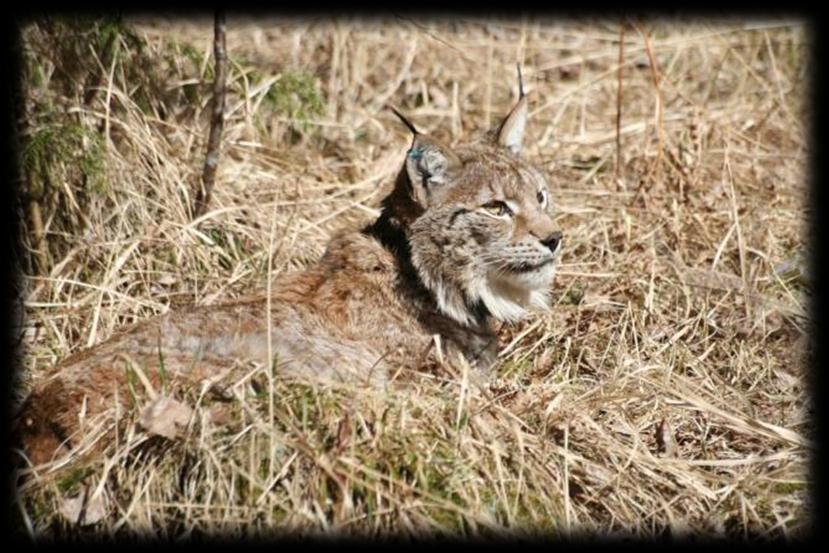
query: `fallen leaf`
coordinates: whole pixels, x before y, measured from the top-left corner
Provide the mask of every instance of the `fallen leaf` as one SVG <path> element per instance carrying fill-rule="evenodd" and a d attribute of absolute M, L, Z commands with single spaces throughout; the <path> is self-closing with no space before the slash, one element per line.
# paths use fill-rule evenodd
<path fill-rule="evenodd" d="M 789 373 L 783 370 L 773 369 L 774 374 L 779 378 L 781 386 L 784 390 L 799 389 L 801 386 L 801 379 L 796 376 Z"/>
<path fill-rule="evenodd" d="M 232 415 L 229 406 L 221 404 L 212 406 L 208 411 L 208 420 L 213 424 L 219 426 L 224 426 L 230 423 L 232 419 Z"/>
<path fill-rule="evenodd" d="M 338 427 L 335 447 L 335 451 L 339 453 L 346 449 L 351 442 L 352 432 L 353 434 L 350 415 L 347 412 L 344 417 L 340 421 Z"/>
<path fill-rule="evenodd" d="M 655 437 L 659 451 L 664 453 L 665 457 L 672 458 L 676 457 L 677 450 L 677 446 L 672 429 L 666 419 L 662 419 L 657 428 Z"/>
<path fill-rule="evenodd" d="M 563 394 L 557 394 L 549 402 L 544 412 L 545 418 L 549 418 L 552 413 L 558 409 L 561 403 L 562 398 Z"/>
<path fill-rule="evenodd" d="M 163 436 L 169 439 L 173 439 L 179 436 L 182 427 L 186 426 L 192 414 L 192 409 L 176 400 L 169 397 L 160 396 L 148 404 L 142 411 L 139 422 L 149 433 Z"/>
<path fill-rule="evenodd" d="M 59 508 L 60 514 L 68 521 L 73 524 L 78 524 L 84 526 L 94 524 L 105 518 L 109 510 L 109 506 L 105 491 L 102 490 L 97 496 L 90 497 L 90 492 L 88 486 L 84 492 L 76 496 L 64 498 Z"/>
<path fill-rule="evenodd" d="M 169 273 L 165 273 L 157 278 L 156 282 L 162 285 L 167 286 L 175 284 L 179 279 L 174 275 Z"/>

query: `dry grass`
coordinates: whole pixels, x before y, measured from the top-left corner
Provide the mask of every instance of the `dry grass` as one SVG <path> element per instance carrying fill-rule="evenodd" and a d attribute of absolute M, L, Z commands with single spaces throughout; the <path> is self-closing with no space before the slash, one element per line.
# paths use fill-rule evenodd
<path fill-rule="evenodd" d="M 184 304 L 212 304 L 266 286 L 268 276 L 298 269 L 319 257 L 332 233 L 370 220 L 408 145 L 409 136 L 385 105 L 393 102 L 421 127 L 450 141 L 495 123 L 516 98 L 515 62 L 520 59 L 531 101 L 526 153 L 548 172 L 565 237 L 564 263 L 555 282 L 553 312 L 504 329 L 498 383 L 483 391 L 470 383 L 462 366 L 450 365 L 383 393 L 277 380 L 272 394 L 250 382 L 268 382 L 267 370 L 254 366 L 245 382 L 228 382 L 224 401 L 192 389 L 181 396 L 197 411 L 183 440 L 166 441 L 128 425 L 105 457 L 31 470 L 17 501 L 21 525 L 35 535 L 88 532 L 174 536 L 208 533 L 242 536 L 284 532 L 334 532 L 360 535 L 438 533 L 485 536 L 503 532 L 795 536 L 809 528 L 808 477 L 811 425 L 804 375 L 808 359 L 808 281 L 792 277 L 805 253 L 807 33 L 799 22 L 641 22 L 625 31 L 619 148 L 615 131 L 619 63 L 619 22 L 426 20 L 329 21 L 323 18 L 266 21 L 229 17 L 230 84 L 223 150 L 211 210 L 194 224 L 186 211 L 204 156 L 209 94 L 184 95 L 210 83 L 211 20 L 130 22 L 164 78 L 166 101 L 140 106 L 123 57 L 110 64 L 90 104 L 76 91 L 54 90 L 54 63 L 37 53 L 46 75 L 29 93 L 49 96 L 102 137 L 106 188 L 86 199 L 82 226 L 46 222 L 49 270 L 27 276 L 23 389 L 63 356 L 104 339 L 121 326 Z M 311 75 L 323 98 L 319 113 L 293 115 L 267 98 L 268 85 L 290 73 Z M 102 520 L 85 528 L 68 522 L 58 513 L 78 493 L 107 498 Z M 35 49 L 39 28 L 29 27 L 24 38 Z"/>

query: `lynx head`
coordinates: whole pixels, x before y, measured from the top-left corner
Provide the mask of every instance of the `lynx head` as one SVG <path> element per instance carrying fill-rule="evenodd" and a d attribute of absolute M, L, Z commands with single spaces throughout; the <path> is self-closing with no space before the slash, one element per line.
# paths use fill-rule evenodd
<path fill-rule="evenodd" d="M 394 190 L 384 203 L 384 207 L 406 231 L 412 263 L 423 283 L 434 294 L 440 311 L 462 323 L 470 326 L 487 313 L 500 320 L 512 322 L 523 317 L 529 308 L 547 308 L 549 288 L 554 275 L 562 236 L 555 226 L 548 184 L 543 174 L 519 155 L 527 116 L 527 101 L 522 89 L 519 101 L 495 131 L 485 135 L 483 140 L 451 148 L 435 139 L 419 132 L 398 113 L 415 135 Z"/>

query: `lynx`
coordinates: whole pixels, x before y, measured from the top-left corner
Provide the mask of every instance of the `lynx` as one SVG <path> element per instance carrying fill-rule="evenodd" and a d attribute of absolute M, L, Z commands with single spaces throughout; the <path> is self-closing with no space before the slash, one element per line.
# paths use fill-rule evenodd
<path fill-rule="evenodd" d="M 143 374 L 155 377 L 161 365 L 167 378 L 183 384 L 195 384 L 237 367 L 240 360 L 277 361 L 276 372 L 382 386 L 393 372 L 422 367 L 438 336 L 447 355 L 462 355 L 473 369 L 485 374 L 494 364 L 498 347 L 494 321 L 518 321 L 531 309 L 546 308 L 563 236 L 555 227 L 548 184 L 543 174 L 519 155 L 529 108 L 521 83 L 518 102 L 496 129 L 469 143 L 452 148 L 419 130 L 395 110 L 414 135 L 413 141 L 390 193 L 382 200 L 380 216 L 367 227 L 332 238 L 322 258 L 306 270 L 278 278 L 269 296 L 262 294 L 223 304 L 174 312 L 140 323 L 85 351 L 70 356 L 53 368 L 50 375 L 35 383 L 16 423 L 26 455 L 35 465 L 50 460 L 57 453 L 77 443 L 83 421 L 127 399 L 127 366 L 143 366 Z"/>

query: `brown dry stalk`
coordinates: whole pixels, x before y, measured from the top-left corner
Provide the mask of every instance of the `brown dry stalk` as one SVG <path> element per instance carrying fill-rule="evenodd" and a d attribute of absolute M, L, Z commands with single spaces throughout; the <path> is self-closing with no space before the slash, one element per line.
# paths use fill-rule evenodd
<path fill-rule="evenodd" d="M 225 30 L 225 13 L 220 10 L 216 12 L 214 28 L 214 71 L 213 106 L 210 130 L 205 161 L 200 185 L 197 190 L 193 212 L 193 219 L 200 217 L 204 212 L 209 204 L 219 159 L 221 137 L 224 124 L 224 117 L 227 65 Z"/>
<path fill-rule="evenodd" d="M 616 165 L 615 176 L 618 182 L 621 175 L 621 165 L 622 161 L 621 146 L 621 134 L 620 130 L 621 126 L 622 102 L 623 92 L 623 74 L 624 52 L 624 41 L 625 27 L 623 21 L 620 26 L 619 39 L 619 50 L 617 80 L 617 99 L 616 122 Z"/>
<path fill-rule="evenodd" d="M 29 210 L 30 229 L 33 235 L 32 246 L 34 253 L 34 267 L 37 274 L 48 274 L 49 267 L 48 260 L 48 256 L 44 239 L 45 234 L 40 206 L 37 200 L 30 200 L 28 203 Z"/>

